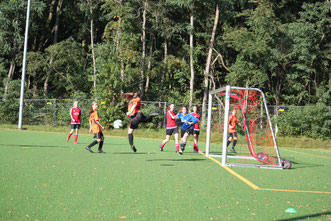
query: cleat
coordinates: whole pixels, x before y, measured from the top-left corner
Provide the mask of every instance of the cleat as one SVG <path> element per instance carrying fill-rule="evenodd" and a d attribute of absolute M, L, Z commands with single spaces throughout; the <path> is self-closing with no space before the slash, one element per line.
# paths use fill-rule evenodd
<path fill-rule="evenodd" d="M 77 144 L 76 140 L 74 143 Z"/>
<path fill-rule="evenodd" d="M 176 153 L 181 154 L 182 154 L 182 153 L 181 149 L 180 151 L 176 151 Z"/>
<path fill-rule="evenodd" d="M 92 153 L 93 153 L 92 149 L 87 146 L 88 147 L 85 147 L 86 150 Z"/>
<path fill-rule="evenodd" d="M 99 153 L 105 154 L 107 152 L 101 151 L 103 150 L 98 150 L 98 154 Z"/>
<path fill-rule="evenodd" d="M 154 117 L 159 116 L 159 113 L 153 113 L 149 114 L 149 116 Z"/>
<path fill-rule="evenodd" d="M 234 148 L 231 148 L 231 152 L 236 153 L 237 153 Z"/>
<path fill-rule="evenodd" d="M 183 147 L 181 147 L 180 151 L 181 149 L 181 152 L 184 152 L 185 148 Z"/>
<path fill-rule="evenodd" d="M 163 151 L 163 147 L 160 147 L 160 151 Z"/>
<path fill-rule="evenodd" d="M 138 151 L 137 150 L 133 144 L 131 147 L 131 148 L 133 151 L 134 152 Z"/>
<path fill-rule="evenodd" d="M 66 139 L 67 142 L 69 142 L 69 139 Z"/>
<path fill-rule="evenodd" d="M 192 152 L 197 153 L 200 151 L 195 150 Z"/>

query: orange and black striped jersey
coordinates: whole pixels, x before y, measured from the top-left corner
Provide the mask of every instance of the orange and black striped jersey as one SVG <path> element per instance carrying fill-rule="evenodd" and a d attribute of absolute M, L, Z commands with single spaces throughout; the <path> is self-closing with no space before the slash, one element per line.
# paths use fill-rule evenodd
<path fill-rule="evenodd" d="M 99 121 L 99 116 L 97 111 L 93 111 L 90 115 L 90 116 L 89 120 L 91 124 L 91 128 L 93 133 L 97 133 L 101 132 L 100 126 L 95 122 L 98 121 Z"/>
<path fill-rule="evenodd" d="M 236 130 L 235 128 L 237 124 L 237 120 L 236 116 L 231 114 L 229 117 L 229 126 L 230 124 L 233 128 L 228 127 L 230 128 L 228 128 L 229 132 L 229 133 L 233 133 L 237 131 Z"/>
<path fill-rule="evenodd" d="M 129 117 L 139 112 L 141 112 L 140 109 L 141 104 L 141 100 L 138 96 L 138 98 L 135 98 L 129 101 L 128 108 L 128 112 L 130 112 L 131 111 L 133 106 L 135 106 L 134 110 L 133 111 L 128 117 Z"/>

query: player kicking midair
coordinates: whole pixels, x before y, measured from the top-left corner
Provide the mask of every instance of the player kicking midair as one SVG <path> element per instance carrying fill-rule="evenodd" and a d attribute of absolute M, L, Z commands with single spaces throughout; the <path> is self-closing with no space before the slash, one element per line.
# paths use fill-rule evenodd
<path fill-rule="evenodd" d="M 179 140 L 178 131 L 178 127 L 175 120 L 177 118 L 178 114 L 176 115 L 174 112 L 175 106 L 174 104 L 170 104 L 169 107 L 169 111 L 168 109 L 166 117 L 167 121 L 166 132 L 166 137 L 163 141 L 160 146 L 160 151 L 163 151 L 163 148 L 167 142 L 169 142 L 171 136 L 174 132 L 176 148 L 176 152 L 179 153 Z"/>
<path fill-rule="evenodd" d="M 198 108 L 197 106 L 193 106 L 193 112 L 191 114 L 198 119 L 198 122 L 195 124 L 194 125 L 193 135 L 194 139 L 194 152 L 199 152 L 198 144 L 198 140 L 200 131 L 199 126 L 200 118 L 200 114 L 198 112 Z"/>
<path fill-rule="evenodd" d="M 136 152 L 137 150 L 133 143 L 133 131 L 138 128 L 139 123 L 143 122 L 141 123 L 151 122 L 153 117 L 160 115 L 157 113 L 153 113 L 151 114 L 147 117 L 142 113 L 140 109 L 142 105 L 141 103 L 141 99 L 139 93 L 124 93 L 126 94 L 122 94 L 122 98 L 131 98 L 128 105 L 128 111 L 126 114 L 129 118 L 130 119 L 129 123 L 128 132 L 128 137 L 130 146 L 133 151 Z"/>
<path fill-rule="evenodd" d="M 181 128 L 181 145 L 180 143 L 181 148 L 180 152 L 182 153 L 185 149 L 186 144 L 188 136 L 193 133 L 194 128 L 194 124 L 198 123 L 198 119 L 191 114 L 189 113 L 187 113 L 187 109 L 184 105 L 181 109 L 181 113 L 178 116 L 178 118 L 180 118 L 182 123 Z"/>
<path fill-rule="evenodd" d="M 71 118 L 71 129 L 69 133 L 67 138 L 67 142 L 68 142 L 70 138 L 74 131 L 75 130 L 76 130 L 75 135 L 74 143 L 77 144 L 78 134 L 78 130 L 80 129 L 81 111 L 78 107 L 78 101 L 74 101 L 73 106 L 70 110 L 69 114 Z"/>
<path fill-rule="evenodd" d="M 90 114 L 89 123 L 90 127 L 89 131 L 90 133 L 93 132 L 94 134 L 94 138 L 98 139 L 94 141 L 89 145 L 85 148 L 85 149 L 92 153 L 94 152 L 91 149 L 92 147 L 98 143 L 99 143 L 98 152 L 99 153 L 104 153 L 102 149 L 104 140 L 104 136 L 100 128 L 100 126 L 103 130 L 105 128 L 100 124 L 99 119 L 99 115 L 97 111 L 98 106 L 97 102 L 92 102 L 89 113 Z"/>

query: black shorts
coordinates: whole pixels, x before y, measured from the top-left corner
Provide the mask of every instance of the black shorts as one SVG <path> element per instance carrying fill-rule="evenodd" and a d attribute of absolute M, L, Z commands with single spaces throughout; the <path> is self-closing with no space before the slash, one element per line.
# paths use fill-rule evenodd
<path fill-rule="evenodd" d="M 146 117 L 143 113 L 139 112 L 135 114 L 131 116 L 130 115 L 129 127 L 132 129 L 137 129 L 139 125 L 139 123 L 145 123 L 150 122 L 152 121 L 152 117 L 150 116 Z"/>
<path fill-rule="evenodd" d="M 198 135 L 200 134 L 200 131 L 199 130 L 195 130 L 194 129 L 193 134 Z"/>
<path fill-rule="evenodd" d="M 185 130 L 181 129 L 181 137 L 183 137 L 186 132 L 188 135 L 192 135 L 193 133 L 193 129 L 189 129 Z"/>
<path fill-rule="evenodd" d="M 80 129 L 80 124 L 71 124 L 71 129 Z"/>
<path fill-rule="evenodd" d="M 229 133 L 229 137 L 236 138 L 237 138 L 237 132 L 231 132 L 233 133 Z"/>
<path fill-rule="evenodd" d="M 94 133 L 94 138 L 100 139 L 104 137 L 102 136 L 104 136 L 102 132 L 97 132 L 99 133 Z"/>
<path fill-rule="evenodd" d="M 178 134 L 178 127 L 174 128 L 168 129 L 166 129 L 166 135 L 172 135 L 174 132 L 174 134 Z"/>

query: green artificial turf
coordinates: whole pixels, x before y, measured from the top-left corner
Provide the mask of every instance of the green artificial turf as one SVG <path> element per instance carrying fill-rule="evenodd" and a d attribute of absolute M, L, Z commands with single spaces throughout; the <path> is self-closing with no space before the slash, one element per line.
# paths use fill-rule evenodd
<path fill-rule="evenodd" d="M 193 153 L 190 142 L 182 156 L 175 153 L 174 143 L 170 142 L 166 145 L 163 152 L 158 151 L 161 140 L 134 139 L 138 151 L 134 154 L 129 147 L 127 139 L 123 138 L 106 136 L 104 144 L 106 154 L 90 153 L 83 148 L 93 141 L 92 135 L 79 135 L 78 144 L 73 144 L 73 136 L 69 142 L 65 141 L 67 134 L 9 130 L 0 130 L 0 220 L 88 220 L 92 219 L 109 220 L 256 220 L 299 220 L 306 219 L 327 220 L 331 219 L 331 179 L 330 171 L 331 161 L 331 153 L 323 150 L 290 149 L 280 148 L 281 156 L 292 161 L 294 167 L 289 170 L 280 170 L 230 167 L 230 169 L 262 189 L 255 190 L 219 165 L 201 154 Z M 296 213 L 284 212 L 290 208 L 295 208 Z M 286 191 L 267 190 L 263 189 L 277 189 Z M 204 143 L 199 146 L 204 151 Z M 290 192 L 286 190 L 296 190 L 299 192 Z"/>

